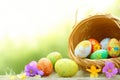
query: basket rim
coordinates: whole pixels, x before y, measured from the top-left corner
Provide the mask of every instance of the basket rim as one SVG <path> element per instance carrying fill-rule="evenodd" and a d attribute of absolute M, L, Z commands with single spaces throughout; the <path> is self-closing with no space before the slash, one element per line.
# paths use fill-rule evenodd
<path fill-rule="evenodd" d="M 116 59 L 120 60 L 120 57 L 115 58 L 101 59 L 94 59 L 94 60 L 87 58 L 81 58 L 74 55 L 74 51 L 73 44 L 71 42 L 73 35 L 74 32 L 78 29 L 80 25 L 82 25 L 87 21 L 91 20 L 92 19 L 101 18 L 108 19 L 112 20 L 115 24 L 117 26 L 120 28 L 119 25 L 120 27 L 120 23 L 119 19 L 111 15 L 95 15 L 91 16 L 82 20 L 77 24 L 74 26 L 70 34 L 68 43 L 68 47 L 69 57 L 74 60 L 75 60 L 75 62 L 79 63 L 79 60 L 84 60 L 88 61 L 88 59 L 91 63 L 92 62 L 102 61 L 104 64 L 106 60 L 109 61 L 113 61 L 111 62 L 115 61 L 119 63 L 119 64 L 120 66 L 120 62 L 117 61 Z M 117 63 L 116 65 L 118 65 Z M 99 65 L 98 67 L 100 67 Z M 118 22 L 119 22 L 119 23 L 118 24 Z"/>
<path fill-rule="evenodd" d="M 92 19 L 99 18 L 100 18 L 113 19 L 115 24 L 118 26 L 120 25 L 120 24 L 115 21 L 119 21 L 120 23 L 119 19 L 113 16 L 108 14 L 105 15 L 101 14 L 103 15 L 98 15 L 90 16 L 89 18 L 85 18 L 85 19 L 81 21 L 73 27 L 73 28 L 69 37 L 69 39 L 68 43 L 70 43 L 71 37 L 73 36 L 73 32 L 74 32 L 80 27 L 78 26 L 85 24 L 83 23 Z M 68 47 L 69 48 L 70 48 L 69 44 Z M 119 26 L 119 28 L 120 28 L 120 27 Z"/>

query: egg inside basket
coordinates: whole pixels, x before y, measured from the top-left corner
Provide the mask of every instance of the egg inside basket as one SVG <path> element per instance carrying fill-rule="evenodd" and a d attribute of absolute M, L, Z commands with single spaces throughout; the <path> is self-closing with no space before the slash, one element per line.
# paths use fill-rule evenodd
<path fill-rule="evenodd" d="M 115 39 L 120 40 L 120 23 L 119 19 L 114 17 L 110 15 L 94 15 L 92 16 L 91 16 L 87 18 L 86 18 L 78 23 L 73 29 L 71 33 L 69 38 L 69 42 L 68 44 L 69 50 L 68 48 L 69 52 L 70 58 L 74 60 L 80 67 L 81 68 L 84 70 L 88 67 L 92 66 L 90 65 L 95 65 L 99 68 L 101 68 L 105 65 L 105 61 L 112 61 L 118 69 L 119 67 L 120 69 L 120 58 L 119 56 L 115 58 L 101 59 L 97 59 L 93 60 L 88 58 L 82 58 L 74 55 L 74 52 L 75 48 L 79 43 L 80 42 L 84 40 L 89 40 L 87 39 L 93 38 L 99 41 L 99 42 L 103 39 L 108 37 L 111 38 L 117 38 Z"/>

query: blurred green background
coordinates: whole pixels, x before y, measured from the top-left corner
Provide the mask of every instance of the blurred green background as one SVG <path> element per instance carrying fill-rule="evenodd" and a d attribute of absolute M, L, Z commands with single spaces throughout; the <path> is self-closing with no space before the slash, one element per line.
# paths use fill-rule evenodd
<path fill-rule="evenodd" d="M 0 7 L 0 56 L 0 75 L 9 74 L 18 74 L 24 70 L 24 66 L 30 62 L 30 61 L 34 60 L 38 61 L 40 58 L 45 57 L 50 53 L 54 51 L 57 51 L 61 53 L 63 57 L 69 57 L 68 54 L 68 40 L 73 27 L 75 24 L 75 18 L 76 10 L 78 10 L 77 15 L 77 23 L 83 18 L 89 15 L 92 15 L 98 13 L 107 14 L 111 14 L 117 17 L 120 17 L 120 0 L 90 0 L 40 0 L 20 0 L 22 1 L 15 0 L 11 0 L 10 2 L 6 0 L 4 1 L 0 1 L 1 6 Z M 107 3 L 112 2 L 109 4 Z"/>

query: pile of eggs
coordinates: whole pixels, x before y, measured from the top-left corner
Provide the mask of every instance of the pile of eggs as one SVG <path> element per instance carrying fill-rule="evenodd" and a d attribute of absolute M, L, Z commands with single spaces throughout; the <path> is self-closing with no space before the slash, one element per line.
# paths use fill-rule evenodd
<path fill-rule="evenodd" d="M 54 70 L 59 76 L 64 77 L 70 77 L 75 75 L 78 71 L 78 66 L 76 62 L 68 58 L 63 58 L 60 52 L 53 52 L 49 53 L 46 57 L 42 58 L 38 61 L 38 66 L 37 64 L 38 69 L 43 71 L 44 73 L 43 77 L 44 76 L 49 76 Z"/>
<path fill-rule="evenodd" d="M 38 62 L 38 66 L 37 64 L 38 69 L 43 71 L 44 73 L 43 77 L 44 76 L 47 76 L 51 74 L 53 72 L 55 64 L 59 59 L 62 59 L 62 57 L 61 53 L 60 53 L 56 51 L 54 52 L 52 52 L 47 55 L 48 56 L 41 58 Z"/>
<path fill-rule="evenodd" d="M 115 38 L 105 38 L 99 42 L 95 39 L 91 38 L 91 39 L 81 41 L 75 48 L 74 53 L 74 55 L 79 57 L 82 58 L 97 59 L 104 59 L 111 58 L 115 58 L 120 56 L 120 42 Z"/>

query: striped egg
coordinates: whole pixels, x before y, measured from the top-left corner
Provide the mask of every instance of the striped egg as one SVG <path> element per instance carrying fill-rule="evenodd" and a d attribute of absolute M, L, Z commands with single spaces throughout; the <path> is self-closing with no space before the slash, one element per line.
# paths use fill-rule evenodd
<path fill-rule="evenodd" d="M 108 57 L 108 51 L 104 49 L 99 49 L 101 50 L 98 50 L 94 52 L 90 55 L 90 59 L 107 59 Z"/>

